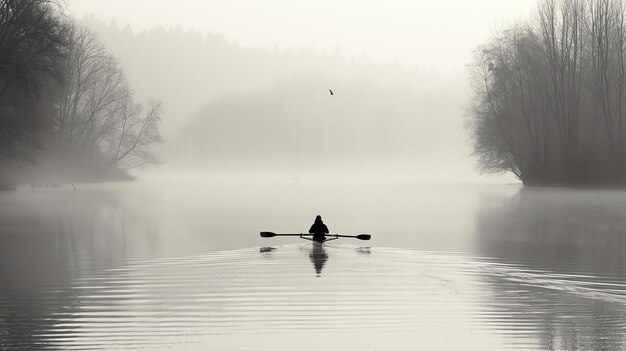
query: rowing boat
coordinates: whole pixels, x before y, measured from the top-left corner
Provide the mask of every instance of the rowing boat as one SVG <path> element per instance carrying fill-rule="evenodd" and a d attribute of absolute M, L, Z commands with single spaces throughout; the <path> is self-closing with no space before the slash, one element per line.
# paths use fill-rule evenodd
<path fill-rule="evenodd" d="M 370 240 L 371 234 L 348 235 L 336 234 L 326 234 L 326 239 L 323 241 L 313 240 L 313 234 L 307 233 L 280 234 L 272 232 L 260 232 L 260 237 L 268 238 L 278 236 L 294 236 L 298 237 L 302 239 L 309 240 L 315 244 L 322 244 L 329 241 L 336 240 L 340 238 L 355 238 L 361 240 Z"/>

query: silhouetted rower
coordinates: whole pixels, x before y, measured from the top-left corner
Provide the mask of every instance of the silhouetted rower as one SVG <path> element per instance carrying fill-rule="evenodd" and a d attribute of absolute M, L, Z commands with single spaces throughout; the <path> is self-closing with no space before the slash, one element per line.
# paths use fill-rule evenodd
<path fill-rule="evenodd" d="M 326 240 L 325 235 L 329 233 L 328 227 L 324 224 L 320 215 L 318 215 L 315 220 L 314 224 L 310 227 L 309 233 L 313 234 L 313 240 L 315 241 L 322 242 Z"/>

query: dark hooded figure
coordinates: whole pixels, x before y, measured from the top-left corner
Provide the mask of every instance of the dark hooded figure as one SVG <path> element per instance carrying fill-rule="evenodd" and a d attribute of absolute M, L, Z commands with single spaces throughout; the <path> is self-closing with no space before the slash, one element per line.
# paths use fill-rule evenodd
<path fill-rule="evenodd" d="M 318 215 L 315 220 L 314 224 L 310 227 L 309 233 L 313 234 L 313 240 L 320 242 L 322 242 L 326 240 L 325 235 L 329 233 L 329 231 L 326 225 L 324 224 L 320 215 Z"/>

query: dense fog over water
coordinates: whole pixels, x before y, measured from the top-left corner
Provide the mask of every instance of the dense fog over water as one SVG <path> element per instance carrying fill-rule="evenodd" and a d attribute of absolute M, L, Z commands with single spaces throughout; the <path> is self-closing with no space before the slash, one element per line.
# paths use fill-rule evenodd
<path fill-rule="evenodd" d="M 73 47 L 66 73 L 76 77 L 67 93 L 57 86 L 48 91 L 51 111 L 59 105 L 64 113 L 46 128 L 36 145 L 43 145 L 44 152 L 34 154 L 35 167 L 3 172 L 9 183 L 57 183 L 129 178 L 124 169 L 131 168 L 130 176 L 146 170 L 145 164 L 156 164 L 149 172 L 185 173 L 282 174 L 289 176 L 379 173 L 383 176 L 411 178 L 421 181 L 480 181 L 471 152 L 471 136 L 465 128 L 470 96 L 467 69 L 476 46 L 512 19 L 531 10 L 525 1 L 460 3 L 453 1 L 430 3 L 425 1 L 388 3 L 274 2 L 263 5 L 248 1 L 230 3 L 191 1 L 176 5 L 166 2 L 139 1 L 135 2 L 74 0 L 67 2 L 62 15 L 72 17 L 74 38 L 90 33 Z M 118 103 L 119 96 L 97 86 L 98 82 L 115 81 L 123 76 L 124 93 L 132 97 L 131 136 L 143 137 L 138 122 L 150 119 L 150 138 L 135 143 L 127 136 L 120 116 L 110 124 L 107 116 L 94 116 L 93 111 L 128 111 L 130 102 Z M 97 67 L 113 63 L 116 77 Z M 82 155 L 79 151 L 92 148 L 107 155 Z M 98 77 L 103 74 L 109 77 L 81 83 L 79 77 Z M 98 47 L 100 54 L 88 56 L 89 48 Z M 493 20 L 485 22 L 484 13 L 493 14 Z M 111 164 L 123 170 L 103 170 Z M 106 62 L 92 59 L 106 55 Z M 58 104 L 54 102 L 59 93 L 62 98 Z"/>
<path fill-rule="evenodd" d="M 406 64 L 377 62 L 367 58 L 348 58 L 341 54 L 307 50 L 246 48 L 227 42 L 220 36 L 170 29 L 155 29 L 135 35 L 129 30 L 88 17 L 87 22 L 119 57 L 138 93 L 160 97 L 164 103 L 163 127 L 165 142 L 161 148 L 165 168 L 207 172 L 285 173 L 289 175 L 316 173 L 362 173 L 375 168 L 385 168 L 388 175 L 408 173 L 417 177 L 432 179 L 440 176 L 449 179 L 475 178 L 468 150 L 468 136 L 463 130 L 465 107 L 468 97 L 464 84 L 458 85 L 464 71 L 448 72 Z M 185 62 L 172 70 L 171 62 Z"/>
<path fill-rule="evenodd" d="M 404 176 L 422 180 L 475 181 L 479 179 L 472 159 L 469 136 L 464 129 L 469 90 L 466 73 L 475 45 L 516 15 L 529 11 L 530 6 L 523 0 L 506 4 L 494 1 L 471 3 L 445 2 L 341 3 L 273 3 L 262 5 L 245 1 L 219 5 L 208 2 L 188 2 L 169 9 L 165 4 L 108 2 L 73 1 L 71 12 L 96 33 L 123 66 L 136 95 L 144 99 L 157 98 L 164 103 L 162 131 L 166 142 L 159 148 L 165 168 L 169 170 L 212 172 L 281 173 L 292 176 L 314 173 L 332 176 L 338 172 L 360 174 L 374 170 L 390 176 Z M 497 14 L 492 22 L 484 21 L 483 12 Z M 224 19 L 239 18 L 235 23 Z"/>

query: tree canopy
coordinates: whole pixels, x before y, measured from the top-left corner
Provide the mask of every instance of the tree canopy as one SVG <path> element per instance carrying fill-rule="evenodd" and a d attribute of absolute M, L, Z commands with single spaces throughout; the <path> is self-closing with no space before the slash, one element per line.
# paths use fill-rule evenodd
<path fill-rule="evenodd" d="M 149 146 L 162 140 L 159 131 L 161 104 L 155 101 L 146 109 L 135 101 L 122 69 L 94 34 L 64 14 L 63 4 L 54 0 L 0 0 L 0 184 L 22 178 L 21 171 L 25 169 L 44 171 L 43 165 L 57 175 L 53 182 L 106 179 L 111 170 L 125 169 L 156 162 L 156 158 Z"/>
<path fill-rule="evenodd" d="M 590 185 L 597 186 L 626 184 L 626 55 L 626 6 L 622 0 L 541 0 L 533 17 L 518 23 L 497 34 L 491 41 L 477 48 L 474 61 L 470 69 L 474 98 L 469 113 L 469 125 L 481 169 L 487 173 L 510 172 L 528 185 Z"/>

